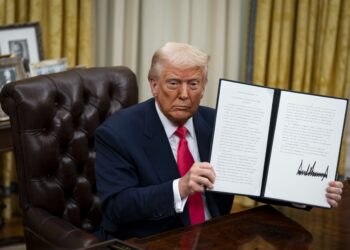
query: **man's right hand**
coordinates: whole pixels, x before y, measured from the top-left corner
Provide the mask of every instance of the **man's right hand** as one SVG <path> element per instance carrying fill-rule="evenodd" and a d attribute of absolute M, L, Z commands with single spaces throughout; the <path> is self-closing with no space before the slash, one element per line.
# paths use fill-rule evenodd
<path fill-rule="evenodd" d="M 179 179 L 179 189 L 180 195 L 182 199 L 196 192 L 204 192 L 206 188 L 212 189 L 214 184 L 216 175 L 212 166 L 207 162 L 195 162 L 192 166 L 188 172 L 184 176 Z"/>

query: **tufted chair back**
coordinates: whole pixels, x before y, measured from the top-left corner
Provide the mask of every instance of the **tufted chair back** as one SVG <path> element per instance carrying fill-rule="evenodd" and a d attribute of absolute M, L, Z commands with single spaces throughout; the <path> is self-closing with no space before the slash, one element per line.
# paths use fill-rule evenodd
<path fill-rule="evenodd" d="M 14 142 L 20 197 L 27 249 L 72 248 L 79 248 L 89 246 L 99 241 L 92 233 L 97 228 L 101 219 L 101 211 L 100 202 L 96 194 L 95 175 L 94 166 L 95 162 L 94 131 L 107 117 L 121 109 L 137 103 L 138 99 L 138 89 L 135 75 L 126 67 L 98 68 L 75 69 L 58 73 L 34 77 L 11 83 L 5 86 L 1 92 L 0 99 L 4 111 L 9 115 Z"/>

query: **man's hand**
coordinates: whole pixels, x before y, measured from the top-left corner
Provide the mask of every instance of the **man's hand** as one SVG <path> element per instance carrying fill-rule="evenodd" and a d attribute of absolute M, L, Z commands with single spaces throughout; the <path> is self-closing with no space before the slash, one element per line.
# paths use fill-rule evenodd
<path fill-rule="evenodd" d="M 179 179 L 179 190 L 181 198 L 184 198 L 196 192 L 203 192 L 207 188 L 212 189 L 215 181 L 215 173 L 212 166 L 209 163 L 205 162 L 197 162 L 192 165 L 192 166 L 186 175 L 185 175 Z"/>
<path fill-rule="evenodd" d="M 343 187 L 343 183 L 339 181 L 331 181 L 328 186 L 326 190 L 326 195 L 328 203 L 333 207 L 337 207 L 338 206 L 338 202 L 341 200 L 341 196 Z"/>

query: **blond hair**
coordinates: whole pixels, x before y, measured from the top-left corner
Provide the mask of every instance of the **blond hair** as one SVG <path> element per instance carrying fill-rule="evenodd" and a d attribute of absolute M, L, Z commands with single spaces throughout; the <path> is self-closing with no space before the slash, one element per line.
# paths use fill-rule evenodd
<path fill-rule="evenodd" d="M 191 45 L 184 43 L 168 42 L 162 47 L 157 50 L 152 57 L 152 61 L 148 76 L 148 79 L 158 79 L 162 66 L 169 64 L 181 68 L 201 68 L 205 82 L 207 81 L 207 75 L 209 59 L 209 56 L 205 53 Z"/>

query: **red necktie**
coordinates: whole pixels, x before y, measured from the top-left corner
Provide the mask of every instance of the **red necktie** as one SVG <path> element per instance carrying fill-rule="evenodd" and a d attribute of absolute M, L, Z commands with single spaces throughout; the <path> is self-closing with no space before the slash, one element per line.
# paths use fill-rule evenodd
<path fill-rule="evenodd" d="M 177 154 L 177 160 L 179 171 L 181 176 L 184 176 L 188 171 L 194 162 L 194 160 L 189 150 L 186 138 L 187 130 L 185 127 L 181 126 L 177 128 L 175 133 L 180 139 Z M 200 192 L 196 192 L 188 197 L 188 201 L 189 212 L 191 224 L 196 224 L 204 222 L 205 218 L 204 214 L 204 210 L 202 196 Z"/>

